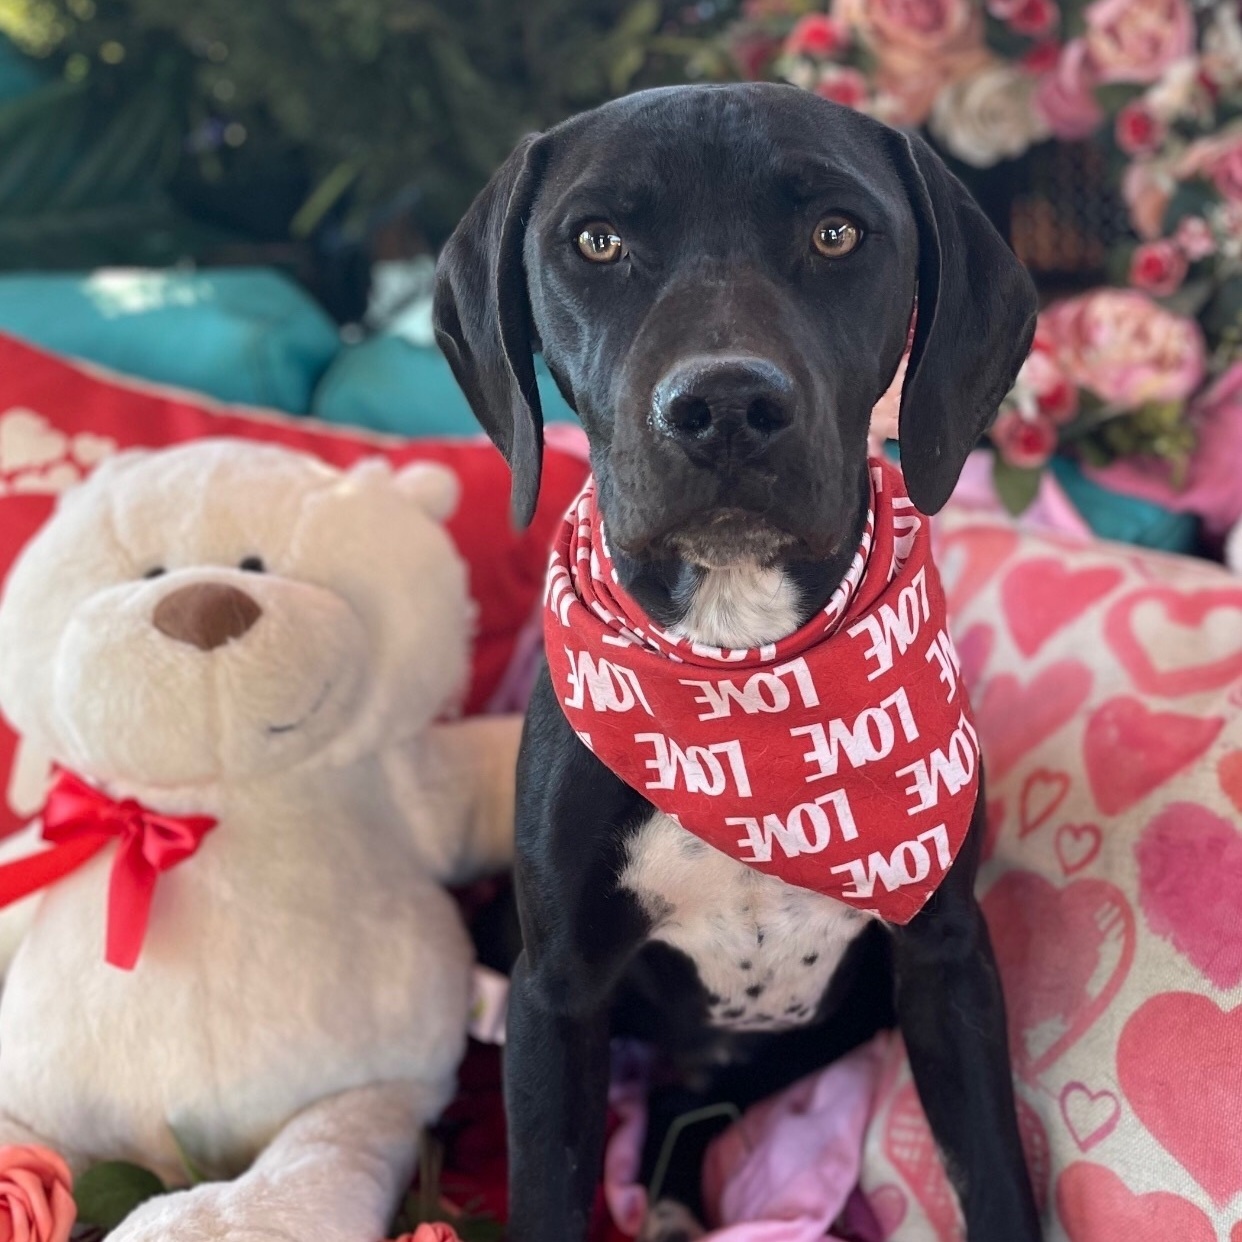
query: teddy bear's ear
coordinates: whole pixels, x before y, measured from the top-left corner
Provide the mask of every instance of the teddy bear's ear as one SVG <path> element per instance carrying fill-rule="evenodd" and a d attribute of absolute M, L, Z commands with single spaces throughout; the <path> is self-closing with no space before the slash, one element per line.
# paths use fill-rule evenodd
<path fill-rule="evenodd" d="M 404 468 L 395 475 L 395 483 L 400 491 L 413 499 L 436 521 L 444 522 L 455 512 L 460 499 L 460 483 L 455 473 L 445 466 L 427 462 L 416 462 Z"/>

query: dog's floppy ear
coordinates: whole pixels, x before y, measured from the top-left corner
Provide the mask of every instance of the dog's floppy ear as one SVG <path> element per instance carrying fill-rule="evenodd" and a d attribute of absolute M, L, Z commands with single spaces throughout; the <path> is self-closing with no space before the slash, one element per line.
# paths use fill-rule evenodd
<path fill-rule="evenodd" d="M 1033 339 L 1037 310 L 1036 292 L 1030 277 L 964 187 L 921 138 L 894 134 L 893 143 L 898 170 L 906 187 L 918 231 L 918 279 L 916 327 L 900 407 L 899 440 L 902 466 L 911 499 L 922 513 L 935 514 L 948 499 L 968 455 L 994 417 L 1028 353 Z"/>
<path fill-rule="evenodd" d="M 443 249 L 437 265 L 433 313 L 436 338 L 477 418 L 508 461 L 513 475 L 511 504 L 514 522 L 524 528 L 534 515 L 539 488 L 543 441 L 543 418 L 533 365 L 534 341 L 523 256 L 526 223 L 544 165 L 540 134 L 523 140 L 472 204 Z"/>

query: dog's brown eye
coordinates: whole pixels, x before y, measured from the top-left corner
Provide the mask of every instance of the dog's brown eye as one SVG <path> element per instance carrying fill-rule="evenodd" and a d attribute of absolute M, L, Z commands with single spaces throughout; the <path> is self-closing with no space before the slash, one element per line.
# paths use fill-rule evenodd
<path fill-rule="evenodd" d="M 862 236 L 860 228 L 849 218 L 839 214 L 834 214 L 823 217 L 815 227 L 812 239 L 814 248 L 820 255 L 830 258 L 840 258 L 852 252 L 858 245 Z"/>
<path fill-rule="evenodd" d="M 621 256 L 623 251 L 622 239 L 611 224 L 604 222 L 593 222 L 581 230 L 576 239 L 577 246 L 581 254 L 591 262 L 604 264 L 616 262 Z"/>

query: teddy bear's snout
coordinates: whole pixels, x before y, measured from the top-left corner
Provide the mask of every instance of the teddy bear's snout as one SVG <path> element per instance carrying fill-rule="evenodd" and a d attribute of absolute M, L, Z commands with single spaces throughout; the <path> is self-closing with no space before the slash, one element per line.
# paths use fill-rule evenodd
<path fill-rule="evenodd" d="M 236 587 L 220 583 L 198 583 L 177 589 L 162 599 L 155 609 L 152 620 L 156 629 L 174 640 L 192 645 L 203 651 L 213 650 L 248 632 L 263 614 L 260 606 L 252 597 Z"/>

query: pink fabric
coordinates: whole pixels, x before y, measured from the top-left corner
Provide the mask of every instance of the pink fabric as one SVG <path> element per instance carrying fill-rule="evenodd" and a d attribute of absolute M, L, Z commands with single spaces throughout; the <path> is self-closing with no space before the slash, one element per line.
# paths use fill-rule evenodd
<path fill-rule="evenodd" d="M 1022 515 L 1023 528 L 1080 538 L 1091 538 L 1092 531 L 1050 471 L 1044 473 L 1035 501 Z M 988 514 L 1007 520 L 1007 515 L 997 496 L 991 480 L 992 455 L 985 450 L 977 450 L 970 455 L 953 495 L 953 504 L 981 515 Z"/>
<path fill-rule="evenodd" d="M 824 1070 L 793 1085 L 783 1093 L 752 1108 L 712 1144 L 704 1161 L 704 1191 L 711 1222 L 721 1227 L 708 1236 L 715 1242 L 810 1242 L 839 1236 L 829 1230 L 845 1208 L 860 1174 L 862 1138 L 870 1118 L 879 1077 L 891 1036 L 884 1034 Z"/>
<path fill-rule="evenodd" d="M 850 1055 L 753 1108 L 711 1144 L 704 1163 L 703 1188 L 710 1223 L 716 1227 L 708 1236 L 709 1242 L 842 1242 L 830 1229 L 847 1208 L 858 1217 L 855 1189 L 860 1171 L 862 1144 L 892 1037 L 884 1033 Z M 615 1076 L 611 1102 L 622 1121 L 609 1140 L 605 1162 L 605 1197 L 615 1222 L 626 1233 L 638 1233 L 647 1209 L 646 1190 L 635 1182 L 645 1130 L 645 1079 L 624 1074 Z"/>
<path fill-rule="evenodd" d="M 1174 511 L 1196 513 L 1202 517 L 1207 534 L 1218 539 L 1242 518 L 1242 390 L 1242 363 L 1236 363 L 1196 403 L 1198 440 L 1184 487 L 1178 488 L 1172 484 L 1168 465 L 1162 461 L 1125 461 L 1100 469 L 1086 469 L 1088 476 L 1114 490 L 1159 504 Z"/>

